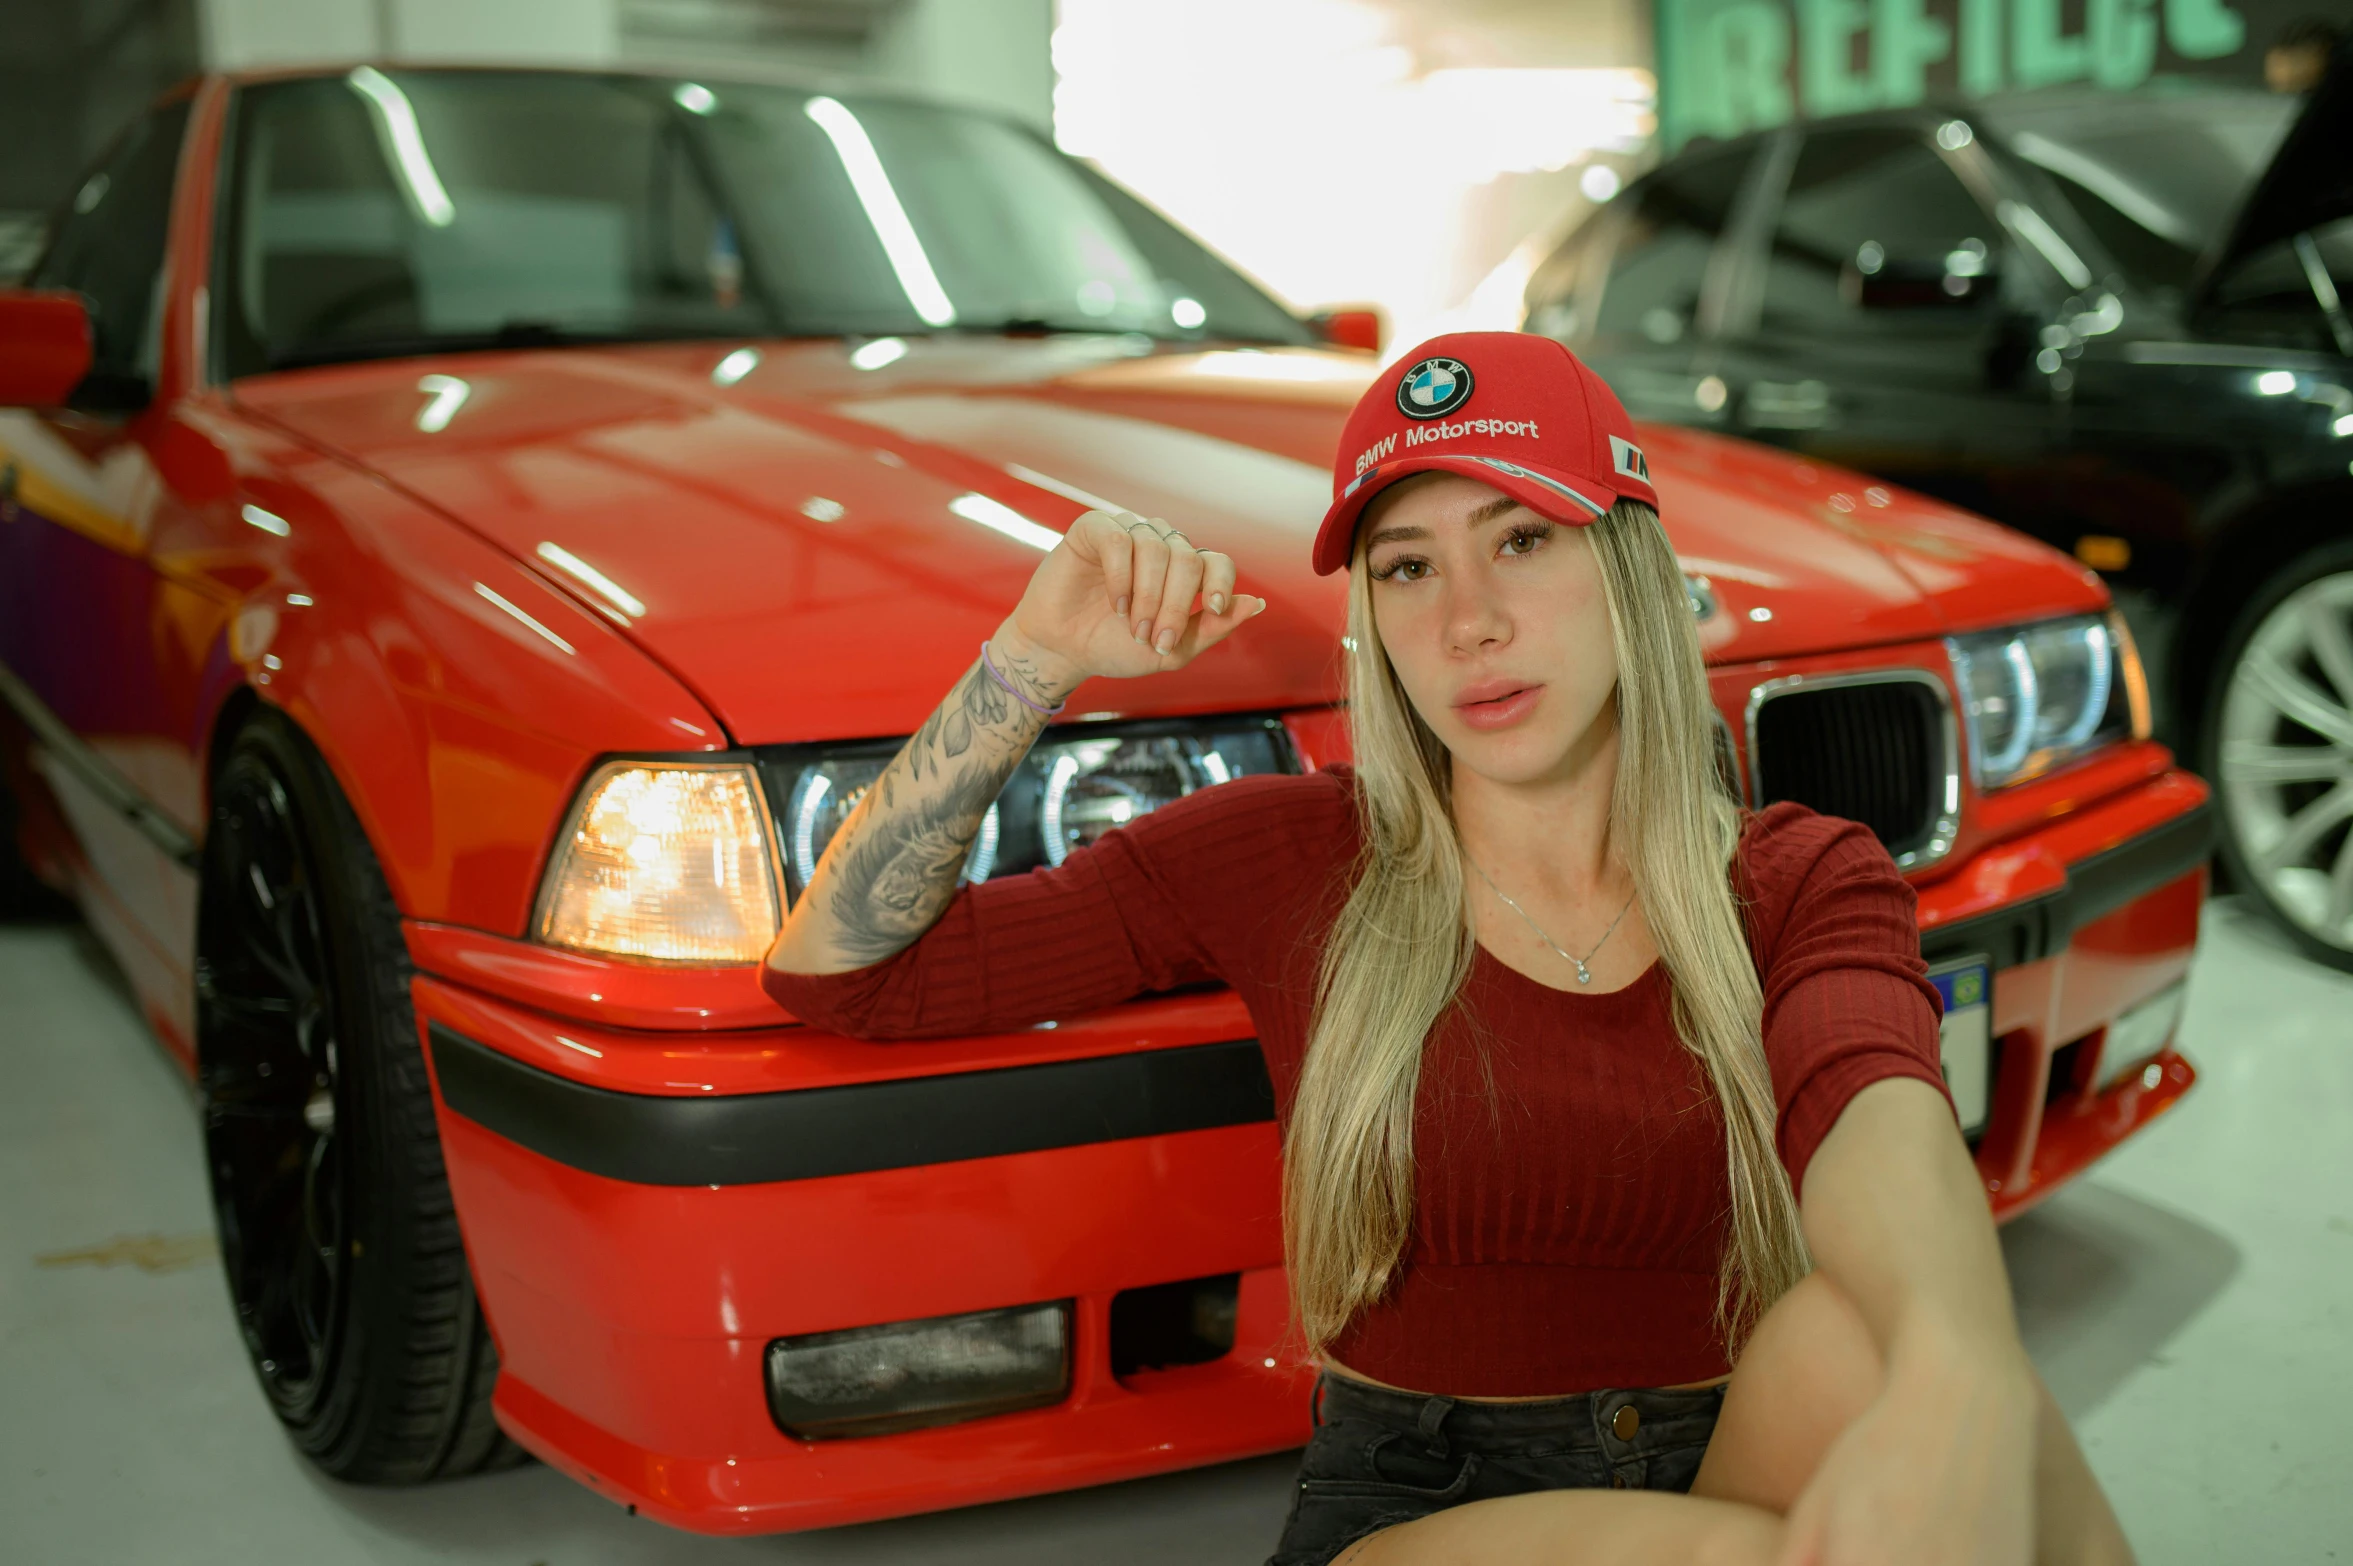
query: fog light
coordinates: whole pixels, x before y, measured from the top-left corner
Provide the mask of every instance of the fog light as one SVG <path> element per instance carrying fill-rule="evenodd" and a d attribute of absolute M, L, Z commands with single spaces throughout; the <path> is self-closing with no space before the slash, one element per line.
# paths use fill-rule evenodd
<path fill-rule="evenodd" d="M 884 1434 L 1046 1405 L 1062 1400 L 1069 1386 L 1070 1303 L 1054 1303 L 776 1339 L 767 1350 L 767 1380 L 772 1417 L 786 1433 L 808 1440 Z"/>
<path fill-rule="evenodd" d="M 2123 1013 L 2109 1025 L 2104 1040 L 2095 1092 L 2103 1092 L 2133 1073 L 2170 1042 L 2176 1030 L 2186 999 L 2186 981 L 2180 981 Z"/>

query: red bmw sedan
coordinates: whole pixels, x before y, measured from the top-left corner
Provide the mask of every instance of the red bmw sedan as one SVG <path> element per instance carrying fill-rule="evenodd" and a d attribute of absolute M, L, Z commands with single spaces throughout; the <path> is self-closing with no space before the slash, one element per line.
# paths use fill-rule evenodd
<path fill-rule="evenodd" d="M 1272 604 L 1250 633 L 1179 673 L 1081 693 L 996 804 L 964 874 L 1022 875 L 1196 788 L 1334 761 L 1341 585 L 1307 566 L 1339 426 L 1375 363 L 1338 350 L 1141 203 L 1015 124 L 920 102 L 669 76 L 365 67 L 200 80 L 147 113 L 77 190 L 26 287 L 0 295 L 0 752 L 24 863 L 77 900 L 199 1092 L 229 1291 L 262 1390 L 302 1451 L 346 1479 L 408 1483 L 536 1455 L 619 1503 L 704 1532 L 805 1528 L 1104 1481 L 1293 1446 L 1307 1434 L 1306 1379 L 1286 1336 L 1271 1095 L 1245 1010 L 1220 990 L 1168 994 L 1010 1035 L 874 1047 L 797 1024 L 761 992 L 755 966 L 831 833 L 1081 509 L 1106 504 L 1173 519 Z M 1757 447 L 1664 427 L 1644 436 L 1714 672 L 1726 772 L 1753 803 L 1792 799 L 1870 824 L 1918 884 L 1924 949 L 1945 994 L 1945 1067 L 1996 1209 L 2022 1210 L 2178 1100 L 2194 1074 L 2171 1044 L 2204 888 L 2208 792 L 2151 741 L 2140 663 L 2098 580 L 2058 554 L 1940 504 Z"/>

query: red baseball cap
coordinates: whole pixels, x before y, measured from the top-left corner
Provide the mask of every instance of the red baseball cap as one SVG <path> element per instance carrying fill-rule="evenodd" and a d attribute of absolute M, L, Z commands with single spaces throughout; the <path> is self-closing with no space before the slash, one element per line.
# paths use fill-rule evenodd
<path fill-rule="evenodd" d="M 1346 568 L 1352 557 L 1356 518 L 1376 493 L 1408 475 L 1428 471 L 1455 472 L 1479 480 L 1558 522 L 1587 526 L 1623 497 L 1658 506 L 1647 464 L 1624 407 L 1600 377 L 1561 344 L 1547 337 L 1507 332 L 1463 332 L 1432 337 L 1385 370 L 1359 400 L 1345 427 L 1334 469 L 1333 501 L 1316 535 L 1311 563 L 1319 576 Z"/>

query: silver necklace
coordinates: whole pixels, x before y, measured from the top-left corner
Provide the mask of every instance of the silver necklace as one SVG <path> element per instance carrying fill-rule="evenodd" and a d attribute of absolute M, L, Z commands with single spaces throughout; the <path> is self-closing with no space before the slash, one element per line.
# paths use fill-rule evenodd
<path fill-rule="evenodd" d="M 1627 900 L 1602 936 L 1582 958 L 1564 949 L 1513 899 L 1500 888 L 1477 862 L 1466 854 L 1466 858 L 1496 896 L 1522 918 L 1545 945 L 1574 966 L 1579 984 L 1589 984 L 1591 980 L 1588 964 L 1614 932 L 1630 909 L 1634 894 L 1630 892 Z"/>

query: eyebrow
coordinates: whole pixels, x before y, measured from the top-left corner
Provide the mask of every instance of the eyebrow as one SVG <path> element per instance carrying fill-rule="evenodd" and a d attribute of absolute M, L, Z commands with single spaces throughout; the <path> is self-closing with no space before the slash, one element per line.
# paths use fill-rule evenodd
<path fill-rule="evenodd" d="M 1509 496 L 1498 495 L 1493 499 L 1475 508 L 1464 520 L 1466 528 L 1476 529 L 1513 510 L 1523 508 L 1521 502 Z M 1378 529 L 1366 539 L 1366 551 L 1385 543 L 1425 540 L 1433 536 L 1429 528 L 1413 525 L 1399 525 Z"/>

